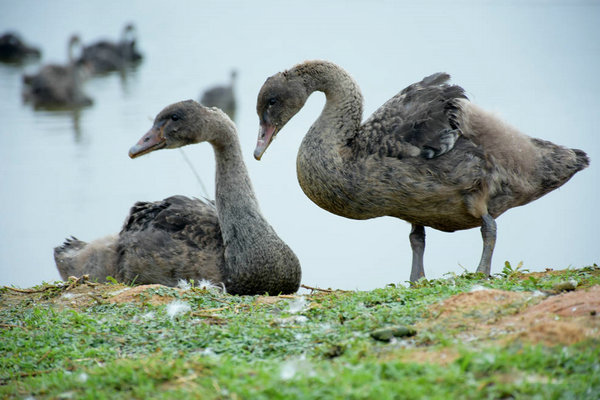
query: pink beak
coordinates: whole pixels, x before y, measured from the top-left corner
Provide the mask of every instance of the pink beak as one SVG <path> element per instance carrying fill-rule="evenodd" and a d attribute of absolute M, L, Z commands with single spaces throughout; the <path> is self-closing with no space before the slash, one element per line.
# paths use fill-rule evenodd
<path fill-rule="evenodd" d="M 167 144 L 163 134 L 162 128 L 157 128 L 153 127 L 133 146 L 129 149 L 129 157 L 132 159 L 162 148 L 164 148 Z"/>
<path fill-rule="evenodd" d="M 272 141 L 276 134 L 276 127 L 265 123 L 261 123 L 256 147 L 254 152 L 254 156 L 256 160 L 260 160 L 265 151 Z"/>

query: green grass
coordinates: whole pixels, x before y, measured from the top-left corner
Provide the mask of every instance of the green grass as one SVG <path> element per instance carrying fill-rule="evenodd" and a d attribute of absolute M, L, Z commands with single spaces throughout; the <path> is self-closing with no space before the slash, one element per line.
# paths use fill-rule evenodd
<path fill-rule="evenodd" d="M 268 399 L 307 398 L 371 399 L 532 398 L 600 398 L 600 340 L 596 337 L 574 345 L 546 346 L 522 342 L 477 339 L 464 344 L 455 331 L 422 327 L 414 337 L 383 342 L 375 341 L 369 334 L 379 328 L 395 325 L 415 326 L 425 321 L 436 321 L 428 307 L 458 293 L 467 292 L 476 285 L 511 291 L 552 291 L 563 281 L 576 280 L 578 289 L 600 284 L 600 268 L 594 266 L 581 269 L 570 269 L 550 274 L 525 274 L 520 267 L 507 269 L 490 281 L 472 273 L 440 280 L 423 280 L 410 288 L 392 286 L 367 292 L 320 292 L 300 298 L 285 298 L 273 303 L 257 301 L 257 297 L 223 295 L 195 289 L 183 293 L 167 288 L 150 290 L 142 302 L 119 304 L 108 303 L 105 296 L 96 295 L 92 305 L 72 308 L 57 306 L 54 301 L 67 292 L 58 285 L 41 285 L 35 294 L 16 294 L 6 287 L 0 291 L 0 397 L 13 398 L 187 398 L 225 399 L 230 398 Z M 413 349 L 436 352 L 451 351 L 458 355 L 449 363 L 421 362 L 403 357 Z M 152 294 L 170 296 L 189 305 L 191 310 L 173 317 L 168 314 L 167 305 L 151 305 Z M 101 290 L 116 290 L 122 286 L 102 285 Z"/>

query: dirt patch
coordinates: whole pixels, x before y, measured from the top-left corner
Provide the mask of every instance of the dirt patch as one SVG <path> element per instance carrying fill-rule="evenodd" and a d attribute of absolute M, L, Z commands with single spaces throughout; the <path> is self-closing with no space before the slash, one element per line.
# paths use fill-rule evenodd
<path fill-rule="evenodd" d="M 424 321 L 416 328 L 437 331 L 455 331 L 457 339 L 465 341 L 480 340 L 496 340 L 509 341 L 520 340 L 536 344 L 540 343 L 550 346 L 560 344 L 573 344 L 589 338 L 600 337 L 600 285 L 589 288 L 547 297 L 529 292 L 510 292 L 492 289 L 477 290 L 453 296 L 429 309 L 435 317 Z"/>
<path fill-rule="evenodd" d="M 455 350 L 450 348 L 434 349 L 417 348 L 406 351 L 404 351 L 400 357 L 401 360 L 405 362 L 412 362 L 420 364 L 430 364 L 447 365 L 455 361 L 459 357 L 459 353 Z"/>
<path fill-rule="evenodd" d="M 515 337 L 522 340 L 533 343 L 542 343 L 546 345 L 563 344 L 573 344 L 591 337 L 600 337 L 600 286 L 595 286 L 585 290 L 579 290 L 550 297 L 511 318 L 507 318 L 503 323 L 512 326 L 516 332 Z"/>
<path fill-rule="evenodd" d="M 537 321 L 516 326 L 517 329 L 521 328 L 521 331 L 512 336 L 507 337 L 506 340 L 510 341 L 517 339 L 535 344 L 541 343 L 547 346 L 552 346 L 560 344 L 572 345 L 589 337 L 594 337 L 593 331 L 578 322 L 570 321 L 557 321 L 547 320 L 545 321 Z"/>
<path fill-rule="evenodd" d="M 565 293 L 550 297 L 522 313 L 523 317 L 530 318 L 536 318 L 541 315 L 552 314 L 564 317 L 571 317 L 592 316 L 600 314 L 600 286 L 594 286 L 586 290 L 581 290 Z"/>
<path fill-rule="evenodd" d="M 532 297 L 531 293 L 519 292 L 512 292 L 493 289 L 476 289 L 470 292 L 458 294 L 447 299 L 441 303 L 433 306 L 430 310 L 436 314 L 438 318 L 447 318 L 467 316 L 475 316 L 477 313 L 480 317 L 494 315 L 511 305 L 520 304 Z"/>
<path fill-rule="evenodd" d="M 169 303 L 176 299 L 178 295 L 172 295 L 173 291 L 180 295 L 186 291 L 182 289 L 168 287 L 158 284 L 152 284 L 148 285 L 144 285 L 121 289 L 112 294 L 107 300 L 112 303 L 124 303 L 143 302 L 155 305 L 160 305 Z M 156 293 L 164 289 L 172 293 Z"/>
<path fill-rule="evenodd" d="M 546 268 L 545 271 L 534 272 L 530 272 L 524 273 L 519 276 L 519 279 L 523 280 L 528 279 L 531 277 L 538 279 L 548 277 L 555 276 L 559 276 L 564 274 L 565 270 L 554 270 L 550 268 Z"/>
<path fill-rule="evenodd" d="M 81 310 L 95 304 L 100 304 L 105 303 L 106 293 L 125 286 L 118 285 L 114 286 L 108 285 L 89 284 L 85 283 L 74 286 L 69 286 L 65 283 L 63 286 L 59 285 L 48 285 L 38 289 L 23 289 L 4 287 L 3 293 L 0 293 L 0 308 L 7 308 L 21 303 L 25 303 L 33 305 L 50 305 L 60 310 L 67 308 L 77 309 Z"/>
<path fill-rule="evenodd" d="M 119 284 L 97 284 L 81 278 L 78 280 L 44 286 L 38 289 L 23 289 L 4 287 L 4 291 L 0 295 L 0 307 L 7 307 L 24 302 L 34 305 L 50 305 L 59 309 L 69 308 L 82 310 L 95 304 L 116 303 L 146 302 L 155 305 L 159 305 L 169 303 L 186 291 L 182 289 L 168 287 L 156 284 L 131 287 Z"/>
<path fill-rule="evenodd" d="M 283 299 L 279 296 L 258 296 L 255 300 L 256 305 L 257 304 L 262 304 L 271 305 L 276 303 Z"/>

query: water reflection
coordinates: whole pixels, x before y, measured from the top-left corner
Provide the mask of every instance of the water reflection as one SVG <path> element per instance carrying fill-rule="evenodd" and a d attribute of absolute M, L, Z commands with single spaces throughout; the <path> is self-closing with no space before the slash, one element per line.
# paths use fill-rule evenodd
<path fill-rule="evenodd" d="M 113 75 L 118 76 L 121 89 L 123 95 L 133 95 L 132 83 L 140 67 L 140 63 L 136 63 L 134 64 L 128 65 L 124 68 L 120 70 L 98 75 L 91 79 L 102 79 L 108 76 Z"/>
<path fill-rule="evenodd" d="M 83 138 L 82 128 L 81 124 L 82 114 L 82 110 L 78 109 L 64 110 L 37 110 L 44 114 L 44 118 L 48 119 L 55 118 L 58 123 L 55 127 L 55 131 L 64 131 L 64 121 L 70 121 L 70 125 L 74 140 L 75 143 L 81 143 Z M 50 126 L 52 126 L 52 122 L 45 122 Z"/>

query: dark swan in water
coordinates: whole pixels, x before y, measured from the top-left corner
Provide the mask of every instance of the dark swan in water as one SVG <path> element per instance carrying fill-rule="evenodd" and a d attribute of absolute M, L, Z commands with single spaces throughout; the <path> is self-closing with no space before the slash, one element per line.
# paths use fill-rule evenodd
<path fill-rule="evenodd" d="M 137 32 L 135 27 L 132 23 L 128 23 L 123 29 L 120 40 L 116 42 L 106 40 L 102 40 L 90 45 L 84 47 L 81 58 L 82 61 L 89 65 L 93 74 L 101 74 L 113 71 L 121 71 L 141 61 L 143 57 L 136 47 L 137 39 Z"/>
<path fill-rule="evenodd" d="M 92 99 L 83 92 L 83 83 L 89 71 L 86 65 L 76 59 L 75 53 L 80 45 L 80 38 L 76 35 L 72 35 L 69 40 L 68 45 L 68 62 L 66 65 L 48 64 L 42 67 L 35 75 L 23 75 L 23 99 L 27 102 L 32 103 L 35 108 L 76 108 L 92 105 Z"/>
<path fill-rule="evenodd" d="M 237 72 L 234 68 L 231 72 L 229 84 L 216 86 L 207 89 L 202 95 L 200 101 L 204 106 L 217 107 L 223 110 L 231 119 L 235 121 L 235 118 L 237 106 L 235 95 L 235 85 L 237 77 Z"/>
<path fill-rule="evenodd" d="M 39 59 L 41 55 L 41 51 L 37 48 L 28 44 L 22 39 L 20 35 L 15 32 L 5 32 L 0 38 L 0 62 L 15 63 L 20 63 L 24 61 Z"/>

